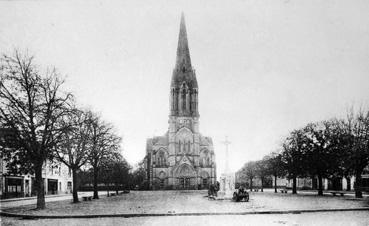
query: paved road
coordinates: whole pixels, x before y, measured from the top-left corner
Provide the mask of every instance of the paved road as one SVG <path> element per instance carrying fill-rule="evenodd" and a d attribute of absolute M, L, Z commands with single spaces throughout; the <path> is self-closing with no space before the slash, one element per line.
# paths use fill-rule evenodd
<path fill-rule="evenodd" d="M 338 212 L 316 213 L 294 214 L 281 214 L 259 215 L 251 215 L 219 216 L 203 216 L 169 217 L 150 217 L 128 218 L 105 218 L 83 219 L 50 219 L 28 220 L 21 220 L 14 218 L 2 217 L 2 225 L 12 225 L 16 226 L 21 225 L 28 225 L 32 226 L 45 225 L 54 225 L 52 226 L 63 225 L 73 226 L 82 225 L 155 225 L 174 225 L 178 226 L 187 225 L 197 225 L 201 226 L 205 225 L 209 225 L 213 226 L 218 225 L 265 225 L 272 226 L 277 225 L 279 226 L 314 225 L 330 226 L 328 225 L 341 226 L 365 226 L 369 225 L 369 212 L 361 211 L 354 212 Z"/>
<path fill-rule="evenodd" d="M 31 198 L 26 198 L 24 199 L 22 198 L 14 200 L 16 199 L 11 200 L 13 201 L 5 200 L 1 202 L 0 201 L 0 205 L 1 209 L 2 209 L 19 206 L 24 205 L 28 205 L 35 204 L 35 206 L 37 201 L 35 196 Z M 58 195 L 52 196 L 54 195 L 49 195 L 45 197 L 45 201 L 48 202 L 60 201 L 67 200 L 72 200 L 72 194 L 67 194 L 69 195 Z M 93 194 L 93 192 L 78 192 L 79 199 L 80 198 L 83 196 L 92 196 Z M 106 195 L 106 191 L 100 191 L 98 196 L 102 196 Z"/>

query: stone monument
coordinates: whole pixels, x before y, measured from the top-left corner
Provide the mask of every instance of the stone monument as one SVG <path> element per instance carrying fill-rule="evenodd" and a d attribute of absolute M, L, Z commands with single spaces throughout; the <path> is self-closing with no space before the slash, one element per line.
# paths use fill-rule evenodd
<path fill-rule="evenodd" d="M 229 166 L 229 152 L 228 147 L 230 143 L 230 142 L 227 137 L 226 137 L 224 142 L 223 143 L 225 146 L 225 151 L 226 149 L 225 156 L 225 165 L 224 172 L 221 174 L 220 179 L 220 189 L 218 193 L 218 198 L 223 199 L 231 199 L 233 195 L 233 193 L 235 189 L 235 174 L 230 171 Z"/>

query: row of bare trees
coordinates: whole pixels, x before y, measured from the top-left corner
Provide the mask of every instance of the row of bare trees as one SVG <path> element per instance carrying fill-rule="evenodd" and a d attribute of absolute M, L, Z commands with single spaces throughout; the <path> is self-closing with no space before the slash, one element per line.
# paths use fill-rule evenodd
<path fill-rule="evenodd" d="M 77 175 L 80 181 L 81 186 L 80 188 L 84 191 L 90 191 L 92 186 L 92 191 L 99 190 L 107 190 L 108 197 L 111 191 L 115 191 L 117 195 L 120 190 L 129 190 L 134 187 L 132 183 L 133 179 L 132 175 L 132 168 L 128 162 L 120 155 L 113 155 L 108 158 L 103 158 L 98 168 L 97 180 L 94 168 L 89 168 L 79 171 Z"/>
<path fill-rule="evenodd" d="M 77 194 L 79 183 L 77 174 L 81 167 L 88 168 L 92 168 L 94 189 L 93 198 L 98 200 L 98 175 L 102 172 L 103 162 L 107 165 L 107 162 L 116 162 L 122 158 L 120 151 L 120 146 L 121 138 L 117 136 L 112 125 L 102 121 L 100 117 L 90 111 L 84 111 L 74 108 L 69 115 L 67 115 L 60 123 L 67 124 L 63 133 L 60 141 L 55 143 L 53 155 L 57 161 L 61 162 L 68 166 L 71 170 L 73 175 L 73 198 L 74 202 L 78 202 L 78 194 Z"/>
<path fill-rule="evenodd" d="M 285 176 L 293 181 L 292 191 L 296 194 L 296 179 L 299 177 L 306 177 L 317 178 L 318 182 L 318 195 L 323 195 L 323 178 L 345 178 L 349 182 L 351 176 L 355 176 L 355 197 L 362 197 L 362 175 L 365 168 L 369 166 L 369 111 L 359 110 L 356 114 L 352 109 L 345 119 L 334 119 L 308 124 L 302 128 L 293 131 L 284 139 L 279 150 L 266 156 L 261 160 L 248 162 L 236 173 L 240 181 L 249 181 L 252 187 L 252 180 L 256 177 L 260 178 L 262 183 L 266 176 L 274 176 L 276 185 L 276 178 Z M 276 186 L 274 191 L 277 192 Z"/>
<path fill-rule="evenodd" d="M 0 129 L 8 136 L 3 136 L 0 140 L 1 156 L 6 160 L 9 171 L 16 173 L 34 173 L 37 196 L 37 209 L 45 209 L 45 190 L 42 175 L 42 169 L 46 161 L 60 161 L 69 167 L 73 174 L 73 202 L 78 202 L 77 191 L 78 187 L 77 174 L 81 167 L 92 168 L 94 173 L 94 198 L 98 198 L 97 178 L 101 164 L 108 159 L 122 159 L 120 147 L 121 138 L 117 134 L 113 126 L 102 120 L 100 116 L 89 110 L 85 110 L 78 107 L 73 94 L 63 90 L 64 81 L 55 68 L 43 70 L 34 61 L 34 57 L 15 51 L 14 55 L 3 55 L 0 59 Z"/>

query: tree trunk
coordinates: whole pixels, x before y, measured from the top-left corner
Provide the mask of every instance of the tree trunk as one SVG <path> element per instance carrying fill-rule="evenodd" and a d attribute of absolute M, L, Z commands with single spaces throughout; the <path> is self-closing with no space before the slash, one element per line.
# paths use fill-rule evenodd
<path fill-rule="evenodd" d="M 322 177 L 319 173 L 318 178 L 318 195 L 321 196 L 323 195 L 323 182 Z"/>
<path fill-rule="evenodd" d="M 119 184 L 116 184 L 116 195 L 120 194 L 119 193 Z"/>
<path fill-rule="evenodd" d="M 44 182 L 42 178 L 42 168 L 43 162 L 35 164 L 35 179 L 37 195 L 37 205 L 36 209 L 45 209 L 45 193 Z"/>
<path fill-rule="evenodd" d="M 99 199 L 98 192 L 98 168 L 97 166 L 93 166 L 93 199 Z"/>
<path fill-rule="evenodd" d="M 354 185 L 355 191 L 355 197 L 358 198 L 363 198 L 362 193 L 362 178 L 361 173 L 362 175 L 362 170 L 356 170 L 355 177 L 355 187 Z"/>
<path fill-rule="evenodd" d="M 253 187 L 253 181 L 251 177 L 250 179 L 250 191 L 252 191 Z"/>
<path fill-rule="evenodd" d="M 275 191 L 273 192 L 277 193 L 277 175 L 274 175 L 274 189 Z"/>
<path fill-rule="evenodd" d="M 263 192 L 263 185 L 264 179 L 265 178 L 261 177 L 261 192 Z"/>
<path fill-rule="evenodd" d="M 77 203 L 79 202 L 78 195 L 78 189 L 77 174 L 77 169 L 72 168 L 71 171 L 72 169 L 73 183 L 73 203 Z"/>
<path fill-rule="evenodd" d="M 296 182 L 297 184 L 296 180 L 296 176 L 293 176 L 293 183 L 292 194 L 297 194 L 297 187 Z"/>

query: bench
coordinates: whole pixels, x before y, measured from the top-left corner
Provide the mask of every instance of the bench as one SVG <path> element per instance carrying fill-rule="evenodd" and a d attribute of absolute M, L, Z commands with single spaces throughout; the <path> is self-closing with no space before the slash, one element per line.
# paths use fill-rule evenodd
<path fill-rule="evenodd" d="M 83 199 L 83 201 L 92 201 L 92 196 L 86 196 L 82 197 Z"/>
<path fill-rule="evenodd" d="M 334 196 L 336 196 L 336 194 L 340 194 L 340 196 L 344 196 L 345 193 L 343 192 L 329 192 Z"/>
<path fill-rule="evenodd" d="M 110 196 L 115 196 L 117 194 L 115 193 L 110 193 Z"/>
<path fill-rule="evenodd" d="M 258 192 L 260 190 L 258 189 L 254 189 L 254 192 Z"/>

